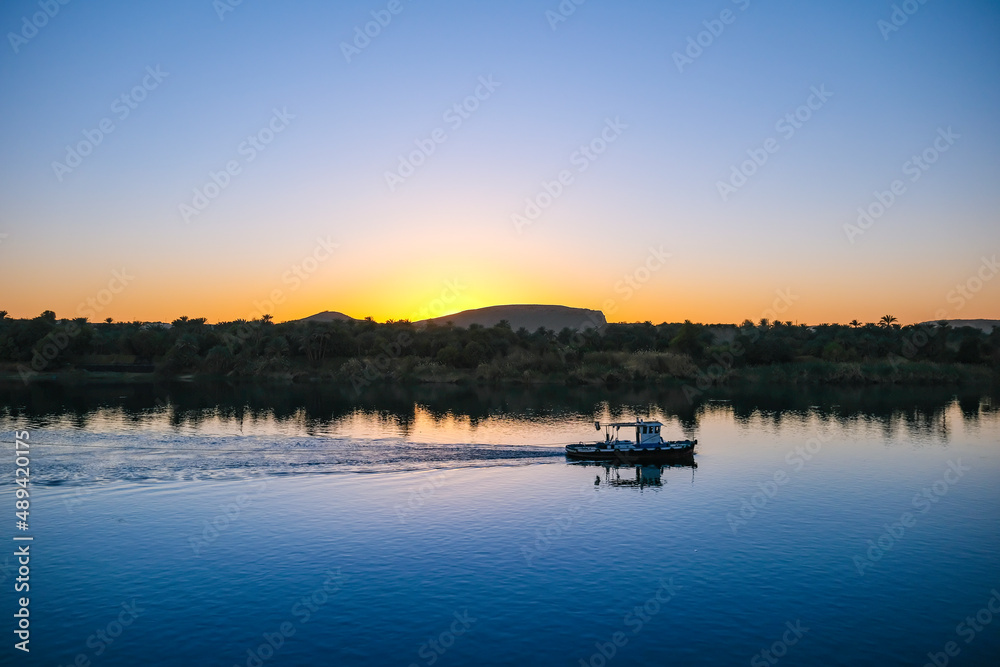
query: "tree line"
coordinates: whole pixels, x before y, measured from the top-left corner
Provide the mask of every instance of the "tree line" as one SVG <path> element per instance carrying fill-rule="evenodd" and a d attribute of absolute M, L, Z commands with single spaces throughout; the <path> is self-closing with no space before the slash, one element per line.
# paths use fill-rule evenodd
<path fill-rule="evenodd" d="M 682 323 L 627 323 L 582 330 L 512 329 L 505 321 L 495 326 L 415 325 L 407 321 L 376 322 L 372 320 L 274 323 L 273 317 L 209 324 L 205 318 L 180 317 L 169 324 L 106 321 L 93 324 L 84 318 L 60 319 L 51 310 L 29 319 L 12 319 L 0 310 L 0 363 L 24 377 L 124 359 L 130 364 L 147 364 L 163 375 L 200 374 L 248 376 L 319 373 L 363 383 L 388 378 L 474 375 L 484 380 L 523 379 L 562 375 L 596 380 L 618 372 L 624 380 L 666 375 L 692 378 L 699 368 L 715 365 L 731 370 L 806 362 L 826 362 L 839 364 L 904 363 L 967 364 L 1000 368 L 1000 327 L 987 333 L 972 327 L 955 328 L 946 323 L 901 326 L 889 314 L 876 323 L 824 324 L 812 326 L 764 320 L 737 325 Z M 631 376 L 615 370 L 625 364 L 634 371 Z"/>

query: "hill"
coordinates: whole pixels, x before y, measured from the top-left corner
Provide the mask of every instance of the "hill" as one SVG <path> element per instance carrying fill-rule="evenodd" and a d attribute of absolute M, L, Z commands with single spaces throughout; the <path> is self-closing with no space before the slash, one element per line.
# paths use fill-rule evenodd
<path fill-rule="evenodd" d="M 554 305 L 502 305 L 464 311 L 454 314 L 417 322 L 418 325 L 426 325 L 429 321 L 441 326 L 450 323 L 457 327 L 468 328 L 472 323 L 487 327 L 494 326 L 505 319 L 515 331 L 523 327 L 529 331 L 534 331 L 541 327 L 557 332 L 565 328 L 576 330 L 591 328 L 600 328 L 608 324 L 602 311 Z"/>
<path fill-rule="evenodd" d="M 994 319 L 979 319 L 957 320 L 948 320 L 949 325 L 953 328 L 969 327 L 973 327 L 988 334 L 992 332 L 993 327 L 1000 327 L 1000 320 Z M 936 325 L 938 321 L 921 322 L 922 325 Z"/>
<path fill-rule="evenodd" d="M 321 322 L 344 321 L 350 321 L 356 319 L 342 313 L 335 311 L 325 311 L 291 322 Z"/>

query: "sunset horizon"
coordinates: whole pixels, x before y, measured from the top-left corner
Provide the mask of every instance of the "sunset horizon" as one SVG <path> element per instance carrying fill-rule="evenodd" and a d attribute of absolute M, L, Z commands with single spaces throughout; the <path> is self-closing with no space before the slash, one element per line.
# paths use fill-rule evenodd
<path fill-rule="evenodd" d="M 226 309 L 222 315 L 194 308 L 182 308 L 168 312 L 162 309 L 138 309 L 143 315 L 101 304 L 101 290 L 71 307 L 64 308 L 43 306 L 34 310 L 8 311 L 7 317 L 18 319 L 34 318 L 44 311 L 53 311 L 59 319 L 85 318 L 91 323 L 101 323 L 109 317 L 115 322 L 152 322 L 169 323 L 179 318 L 204 318 L 210 325 L 239 320 L 254 321 L 268 315 L 276 322 L 293 322 L 326 312 L 337 312 L 357 320 L 372 319 L 377 322 L 418 321 L 443 318 L 467 311 L 508 306 L 532 305 L 553 306 L 601 311 L 610 323 L 679 323 L 687 320 L 704 324 L 740 324 L 747 320 L 756 323 L 763 319 L 813 326 L 823 324 L 877 323 L 885 314 L 892 315 L 902 326 L 947 320 L 1000 320 L 998 312 L 981 312 L 964 308 L 976 293 L 958 284 L 944 296 L 936 308 L 902 310 L 891 304 L 859 314 L 859 310 L 839 309 L 852 314 L 834 318 L 808 315 L 816 310 L 796 308 L 802 297 L 787 288 L 759 298 L 762 307 L 754 312 L 747 310 L 730 315 L 709 313 L 700 315 L 684 312 L 656 315 L 661 309 L 649 313 L 623 308 L 612 295 L 599 302 L 513 300 L 500 302 L 482 302 L 458 295 L 446 303 L 450 296 L 436 296 L 410 309 L 390 310 L 385 308 L 323 303 L 307 306 L 291 306 L 283 295 L 277 296 L 272 292 L 250 302 L 250 307 L 244 310 Z M 448 281 L 442 295 L 455 294 L 446 286 L 457 284 Z"/>
<path fill-rule="evenodd" d="M 280 7 L 212 4 L 116 9 L 67 5 L 28 38 L 16 33 L 3 75 L 20 94 L 0 101 L 8 159 L 0 168 L 0 284 L 9 285 L 0 305 L 15 317 L 33 317 L 46 308 L 72 317 L 123 271 L 131 279 L 93 319 L 164 321 L 184 315 L 222 321 L 248 317 L 277 290 L 283 299 L 270 314 L 284 321 L 331 309 L 381 321 L 411 317 L 455 284 L 462 286 L 445 313 L 509 303 L 561 304 L 604 310 L 609 321 L 757 321 L 783 291 L 798 296 L 781 318 L 807 323 L 872 321 L 889 312 L 903 322 L 1000 316 L 1000 281 L 991 281 L 1000 247 L 995 214 L 1000 93 L 981 82 L 996 79 L 995 8 L 973 2 L 945 9 L 922 5 L 911 19 L 871 5 L 782 8 L 741 0 L 705 17 L 705 8 L 636 4 L 626 13 L 598 3 L 535 11 L 525 2 L 500 17 L 483 7 L 449 4 L 423 12 L 405 2 L 384 17 L 379 8 L 313 7 L 313 20 L 302 25 Z M 253 46 L 275 33 L 296 35 L 281 59 L 270 59 Z M 182 49 L 171 36 L 188 23 L 198 26 Z M 853 49 L 834 60 L 827 53 L 847 35 Z M 13 4 L 0 12 L 7 25 L 23 25 Z M 469 27 L 488 24 L 490 37 L 471 41 Z"/>

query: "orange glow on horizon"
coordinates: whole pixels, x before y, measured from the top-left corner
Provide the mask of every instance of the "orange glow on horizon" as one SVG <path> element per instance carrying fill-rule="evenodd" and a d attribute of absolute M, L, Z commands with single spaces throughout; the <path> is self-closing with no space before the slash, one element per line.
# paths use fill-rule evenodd
<path fill-rule="evenodd" d="M 941 299 L 936 308 L 916 299 L 908 300 L 903 307 L 871 308 L 843 302 L 826 307 L 798 302 L 787 304 L 777 293 L 748 299 L 734 297 L 723 303 L 718 300 L 699 303 L 696 297 L 678 298 L 669 308 L 657 303 L 659 294 L 623 304 L 610 295 L 603 300 L 588 298 L 522 298 L 515 292 L 498 292 L 496 301 L 475 294 L 459 295 L 449 302 L 441 296 L 447 291 L 439 290 L 439 294 L 428 299 L 399 297 L 379 302 L 359 296 L 341 299 L 305 298 L 274 305 L 267 297 L 217 300 L 206 294 L 188 300 L 175 297 L 154 301 L 112 303 L 98 311 L 85 306 L 86 302 L 63 299 L 38 307 L 18 299 L 5 303 L 10 318 L 31 318 L 50 308 L 61 318 L 78 317 L 90 311 L 97 315 L 87 318 L 92 322 L 99 322 L 110 316 L 115 321 L 151 321 L 170 322 L 183 315 L 193 318 L 204 317 L 212 323 L 244 319 L 258 319 L 265 313 L 272 315 L 277 322 L 292 321 L 326 311 L 337 311 L 357 319 L 371 317 L 378 322 L 406 320 L 415 321 L 449 316 L 463 311 L 501 305 L 525 304 L 562 305 L 603 311 L 608 322 L 680 322 L 687 320 L 704 324 L 738 324 L 747 319 L 757 323 L 762 317 L 812 325 L 824 323 L 877 322 L 882 315 L 892 314 L 902 325 L 944 319 L 1000 319 L 994 307 L 985 312 L 972 308 L 957 310 Z"/>
<path fill-rule="evenodd" d="M 992 319 L 1000 317 L 1000 280 L 971 284 L 978 288 L 965 299 L 956 290 L 975 276 L 978 262 L 958 270 L 932 267 L 920 273 L 903 272 L 904 263 L 886 263 L 881 280 L 871 280 L 871 273 L 844 268 L 835 258 L 819 262 L 806 255 L 762 260 L 740 258 L 735 250 L 714 252 L 709 261 L 677 252 L 663 266 L 650 271 L 648 243 L 610 261 L 600 255 L 602 249 L 564 241 L 555 254 L 546 244 L 498 241 L 496 253 L 468 253 L 454 238 L 435 243 L 422 239 L 385 249 L 376 264 L 367 246 L 343 252 L 298 278 L 289 268 L 301 265 L 302 250 L 250 266 L 243 255 L 191 264 L 188 272 L 165 260 L 127 269 L 135 279 L 112 295 L 110 289 L 116 267 L 91 267 L 78 257 L 4 295 L 1 305 L 13 318 L 31 318 L 48 309 L 65 318 L 87 315 L 91 321 L 172 321 L 180 316 L 205 317 L 211 322 L 254 319 L 270 313 L 278 322 L 300 319 L 329 309 L 360 319 L 370 316 L 379 321 L 442 317 L 471 309 L 510 304 L 548 304 L 601 310 L 609 322 L 666 322 L 733 323 L 764 318 L 808 324 L 874 322 L 889 313 L 903 324 L 945 319 Z"/>

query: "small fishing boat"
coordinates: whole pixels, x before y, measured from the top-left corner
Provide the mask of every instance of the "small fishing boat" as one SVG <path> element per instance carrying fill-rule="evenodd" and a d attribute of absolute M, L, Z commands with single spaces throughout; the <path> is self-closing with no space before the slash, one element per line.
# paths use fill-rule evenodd
<path fill-rule="evenodd" d="M 628 464 L 645 461 L 665 461 L 693 459 L 694 450 L 697 440 L 664 440 L 661 435 L 662 423 L 638 419 L 634 422 L 619 422 L 607 423 L 595 422 L 595 429 L 600 431 L 603 426 L 605 433 L 604 442 L 570 444 L 566 446 L 566 457 L 586 460 L 615 461 Z M 625 437 L 635 428 L 635 438 L 631 440 L 619 437 L 621 428 L 626 428 Z"/>

